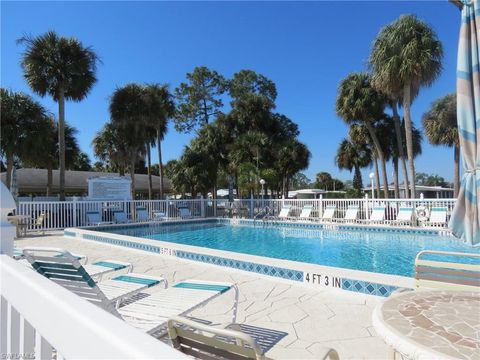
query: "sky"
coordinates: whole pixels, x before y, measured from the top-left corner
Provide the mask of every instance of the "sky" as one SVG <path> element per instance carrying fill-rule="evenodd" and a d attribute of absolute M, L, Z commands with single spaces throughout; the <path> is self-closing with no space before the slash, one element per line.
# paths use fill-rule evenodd
<path fill-rule="evenodd" d="M 444 47 L 444 69 L 439 79 L 429 88 L 422 89 L 412 106 L 412 116 L 417 127 L 421 127 L 421 117 L 435 99 L 455 91 L 456 62 L 460 16 L 459 10 L 446 0 L 442 1 L 310 2 L 93 2 L 22 2 L 1 1 L 1 63 L 0 82 L 2 87 L 30 94 L 54 114 L 58 114 L 58 107 L 49 97 L 41 98 L 34 94 L 23 79 L 20 61 L 23 47 L 15 42 L 23 35 L 37 36 L 52 29 L 61 35 L 78 38 L 86 46 L 91 46 L 101 59 L 97 72 L 98 81 L 85 100 L 79 103 L 66 102 L 66 120 L 79 130 L 78 138 L 80 147 L 94 160 L 91 142 L 95 135 L 109 119 L 108 106 L 110 96 L 116 88 L 131 82 L 146 83 L 168 83 L 172 90 L 185 80 L 185 75 L 197 66 L 206 66 L 219 72 L 228 78 L 241 69 L 251 69 L 268 77 L 276 83 L 278 94 L 276 111 L 286 115 L 299 125 L 301 141 L 307 144 L 312 154 L 309 168 L 304 172 L 312 180 L 319 171 L 326 171 L 343 180 L 350 180 L 354 174 L 336 169 L 334 158 L 339 143 L 347 134 L 347 127 L 335 112 L 336 89 L 340 81 L 351 72 L 367 70 L 367 62 L 372 42 L 382 27 L 393 21 L 402 14 L 413 13 L 433 27 Z M 423 145 L 423 153 L 416 161 L 416 171 L 438 174 L 450 181 L 453 177 L 453 149 L 431 146 L 425 138 Z M 162 146 L 164 161 L 178 158 L 194 134 L 178 134 L 171 123 Z M 362 172 L 367 183 L 370 168 Z M 155 150 L 152 162 L 157 162 Z M 392 181 L 390 166 L 388 179 Z"/>

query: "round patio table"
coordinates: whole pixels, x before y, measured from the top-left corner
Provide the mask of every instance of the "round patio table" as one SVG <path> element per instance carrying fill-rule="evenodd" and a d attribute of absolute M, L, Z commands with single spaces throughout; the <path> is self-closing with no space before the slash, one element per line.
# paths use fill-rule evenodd
<path fill-rule="evenodd" d="M 377 306 L 372 317 L 374 327 L 379 336 L 383 338 L 389 347 L 388 358 L 395 359 L 395 353 L 399 353 L 410 359 L 480 359 L 480 292 L 446 291 L 408 291 L 392 295 Z"/>

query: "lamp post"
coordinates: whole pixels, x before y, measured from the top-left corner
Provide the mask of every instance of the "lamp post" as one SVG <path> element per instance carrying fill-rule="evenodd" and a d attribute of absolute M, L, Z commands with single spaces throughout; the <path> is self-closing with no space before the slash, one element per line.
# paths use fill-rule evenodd
<path fill-rule="evenodd" d="M 375 175 L 372 171 L 369 175 L 369 177 L 371 181 L 371 189 L 372 199 L 374 199 L 374 179 Z"/>
<path fill-rule="evenodd" d="M 260 179 L 261 189 L 262 197 L 261 195 L 262 201 L 262 207 L 264 207 L 264 186 L 266 182 L 264 179 Z"/>

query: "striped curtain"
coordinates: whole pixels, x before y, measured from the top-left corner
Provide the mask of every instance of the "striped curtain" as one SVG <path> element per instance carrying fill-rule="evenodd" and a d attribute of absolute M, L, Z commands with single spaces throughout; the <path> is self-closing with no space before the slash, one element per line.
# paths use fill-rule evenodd
<path fill-rule="evenodd" d="M 450 221 L 449 226 L 455 236 L 472 245 L 480 245 L 480 214 L 479 210 L 480 190 L 480 62 L 480 49 L 479 45 L 480 31 L 480 0 L 465 0 L 462 12 L 462 19 L 459 40 L 457 67 L 457 118 L 464 173 L 458 199 Z"/>

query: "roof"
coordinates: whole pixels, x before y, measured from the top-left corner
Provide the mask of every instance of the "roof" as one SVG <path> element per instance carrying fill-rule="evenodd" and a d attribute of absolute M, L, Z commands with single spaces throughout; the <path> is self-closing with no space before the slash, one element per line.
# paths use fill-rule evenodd
<path fill-rule="evenodd" d="M 47 184 L 47 175 L 48 171 L 46 169 L 28 168 L 16 169 L 17 185 L 20 192 L 45 192 Z M 119 177 L 118 173 L 95 172 L 89 171 L 79 171 L 65 170 L 65 188 L 66 192 L 88 192 L 88 184 L 87 179 L 94 177 Z M 143 192 L 148 192 L 148 175 L 144 174 L 135 174 L 135 185 L 136 191 Z M 59 170 L 53 170 L 52 192 L 55 193 L 59 191 Z M 158 192 L 160 180 L 159 176 L 152 175 L 152 184 L 154 192 Z M 172 187 L 170 181 L 164 177 L 164 192 L 170 192 Z M 4 184 L 6 181 L 6 172 L 0 173 L 0 179 Z"/>

